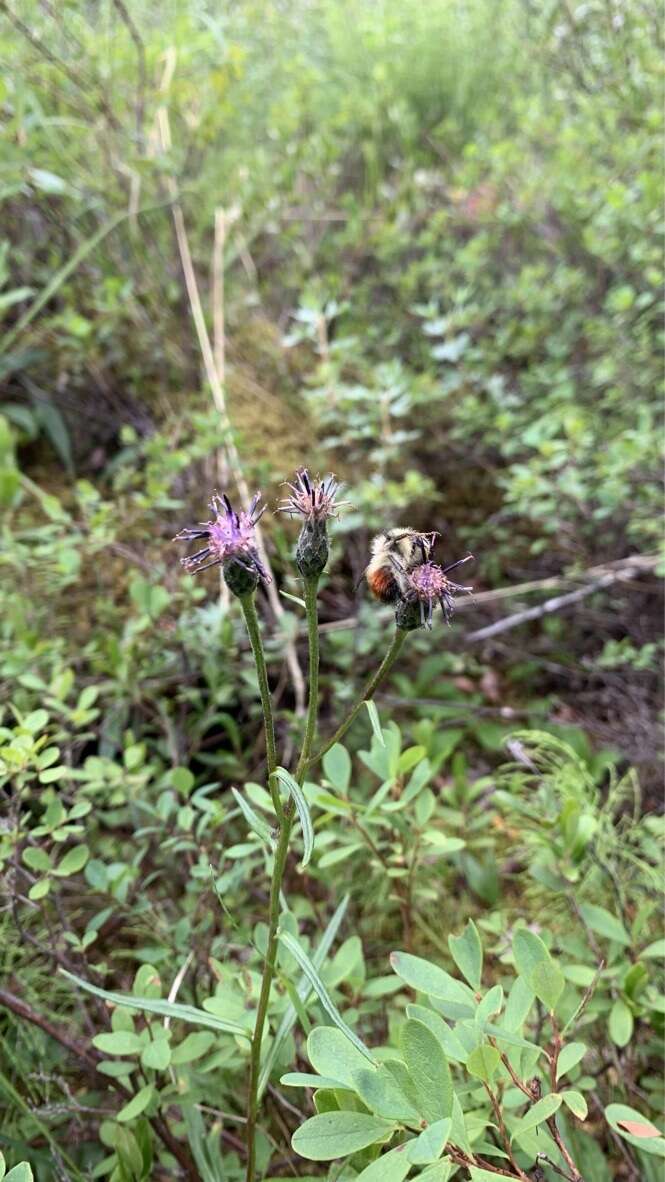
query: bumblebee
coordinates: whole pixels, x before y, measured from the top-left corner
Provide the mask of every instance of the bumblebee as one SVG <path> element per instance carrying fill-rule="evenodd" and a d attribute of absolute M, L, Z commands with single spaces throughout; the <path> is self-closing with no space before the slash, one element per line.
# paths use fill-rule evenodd
<path fill-rule="evenodd" d="M 437 533 L 423 533 L 407 527 L 397 527 L 381 533 L 374 538 L 371 548 L 372 558 L 365 572 L 365 577 L 372 594 L 382 602 L 393 603 L 400 599 L 408 590 L 408 573 L 429 560 Z"/>

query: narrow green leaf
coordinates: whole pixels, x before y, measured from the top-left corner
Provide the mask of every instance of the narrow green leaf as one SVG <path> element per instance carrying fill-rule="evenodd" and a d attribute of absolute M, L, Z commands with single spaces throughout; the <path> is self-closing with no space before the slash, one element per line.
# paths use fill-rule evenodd
<path fill-rule="evenodd" d="M 650 944 L 641 952 L 640 956 L 643 958 L 665 958 L 665 938 L 657 940 Z"/>
<path fill-rule="evenodd" d="M 561 1093 L 563 1101 L 573 1114 L 580 1120 L 585 1120 L 588 1113 L 588 1107 L 586 1099 L 580 1092 L 573 1090 L 566 1090 Z"/>
<path fill-rule="evenodd" d="M 365 1113 L 346 1111 L 332 1111 L 312 1117 L 296 1130 L 292 1138 L 293 1149 L 306 1159 L 317 1161 L 325 1161 L 345 1156 L 387 1139 L 395 1128 L 394 1124 Z"/>
<path fill-rule="evenodd" d="M 573 1042 L 564 1046 L 558 1056 L 556 1077 L 557 1081 L 564 1075 L 570 1071 L 581 1061 L 587 1050 L 586 1044 L 579 1042 Z"/>
<path fill-rule="evenodd" d="M 231 791 L 251 831 L 257 834 L 260 839 L 272 849 L 274 843 L 270 827 L 254 810 L 243 795 L 234 787 L 231 787 Z"/>
<path fill-rule="evenodd" d="M 593 904 L 583 903 L 579 908 L 581 916 L 589 928 L 606 939 L 611 940 L 626 946 L 630 945 L 630 938 L 622 922 L 605 908 Z"/>
<path fill-rule="evenodd" d="M 274 776 L 287 790 L 293 798 L 302 829 L 304 849 L 303 859 L 301 864 L 303 868 L 309 863 L 314 845 L 314 832 L 308 805 L 301 788 L 286 769 L 280 767 L 275 770 Z"/>
<path fill-rule="evenodd" d="M 483 959 L 483 951 L 479 935 L 476 927 L 472 920 L 469 920 L 463 933 L 459 936 L 450 935 L 447 940 L 453 960 L 471 987 L 476 991 L 480 989 Z"/>
<path fill-rule="evenodd" d="M 292 955 L 307 978 L 327 1014 L 342 1033 L 370 1063 L 374 1063 L 373 1057 L 358 1037 L 344 1021 L 310 959 L 297 941 L 287 932 L 279 931 L 278 935 L 281 942 Z"/>
<path fill-rule="evenodd" d="M 353 1091 L 354 1089 L 351 1084 L 344 1083 L 338 1079 L 325 1076 L 298 1072 L 289 1072 L 281 1077 L 280 1082 L 283 1086 L 318 1089 L 319 1088 L 325 1088 L 335 1090 L 342 1090 Z"/>
<path fill-rule="evenodd" d="M 4 1178 L 4 1182 L 34 1182 L 34 1178 L 31 1166 L 28 1162 L 22 1162 L 14 1166 Z"/>
<path fill-rule="evenodd" d="M 181 1020 L 188 1023 L 245 1038 L 251 1040 L 251 1031 L 235 1022 L 215 1016 L 192 1006 L 170 1002 L 161 999 L 145 998 L 100 989 L 64 969 L 60 969 L 61 974 L 83 989 L 116 1005 Z"/>
<path fill-rule="evenodd" d="M 89 851 L 87 845 L 79 845 L 69 850 L 64 856 L 60 863 L 52 870 L 52 874 L 59 877 L 64 877 L 79 872 L 85 865 L 88 859 Z"/>
<path fill-rule="evenodd" d="M 282 1046 L 295 1023 L 297 1015 L 294 1005 L 290 1002 L 283 1015 L 274 1038 L 270 1044 L 264 1061 L 261 1066 L 258 1090 L 259 1099 L 266 1087 Z M 348 906 L 350 896 L 347 894 L 342 900 L 331 918 L 312 957 L 312 963 L 316 970 L 321 968 L 325 961 L 335 940 Z M 296 991 L 301 1001 L 305 1003 L 312 989 L 309 979 L 304 973 L 296 987 Z"/>
<path fill-rule="evenodd" d="M 533 1105 L 512 1130 L 511 1141 L 548 1120 L 561 1106 L 562 1098 L 559 1093 L 550 1093 Z"/>
<path fill-rule="evenodd" d="M 618 997 L 612 1006 L 609 1017 L 609 1029 L 610 1037 L 616 1046 L 623 1047 L 629 1043 L 632 1036 L 634 1023 L 632 1011 L 622 999 Z"/>
<path fill-rule="evenodd" d="M 490 1083 L 501 1061 L 499 1051 L 489 1044 L 485 1043 L 477 1047 L 468 1057 L 466 1067 L 470 1074 L 486 1083 Z"/>
<path fill-rule="evenodd" d="M 215 1034 L 205 1031 L 198 1031 L 188 1034 L 171 1052 L 171 1062 L 174 1066 L 188 1063 L 197 1060 L 207 1053 L 216 1044 Z"/>
<path fill-rule="evenodd" d="M 402 1182 L 409 1171 L 411 1164 L 406 1153 L 407 1145 L 402 1145 L 393 1149 L 378 1158 L 363 1170 L 353 1182 Z"/>
<path fill-rule="evenodd" d="M 133 1120 L 137 1117 L 148 1107 L 155 1095 L 155 1088 L 151 1085 L 146 1085 L 117 1113 L 116 1120 L 122 1123 L 126 1123 Z"/>
<path fill-rule="evenodd" d="M 373 700 L 365 700 L 365 705 L 367 709 L 373 732 L 380 746 L 385 747 L 385 742 L 377 708 Z"/>
<path fill-rule="evenodd" d="M 416 1019 L 407 1019 L 402 1028 L 401 1035 L 401 1047 L 403 1058 L 416 1089 L 422 1116 L 430 1123 L 451 1116 L 453 1103 L 453 1089 L 449 1065 L 438 1040 L 428 1026 Z"/>
<path fill-rule="evenodd" d="M 452 1125 L 452 1118 L 446 1118 L 435 1122 L 422 1131 L 416 1139 L 408 1143 L 406 1147 L 409 1163 L 415 1165 L 425 1165 L 437 1161 L 440 1157 L 450 1136 Z"/>

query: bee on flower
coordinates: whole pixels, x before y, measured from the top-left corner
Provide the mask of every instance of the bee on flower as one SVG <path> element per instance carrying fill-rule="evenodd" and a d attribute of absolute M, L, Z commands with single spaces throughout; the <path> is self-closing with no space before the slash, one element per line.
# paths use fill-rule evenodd
<path fill-rule="evenodd" d="M 406 575 L 406 585 L 396 612 L 397 626 L 408 630 L 419 627 L 431 629 L 434 609 L 437 603 L 441 606 L 446 623 L 450 624 L 454 608 L 454 596 L 460 593 L 471 593 L 473 589 L 470 585 L 461 585 L 448 578 L 448 573 L 471 560 L 474 557 L 470 554 L 444 568 L 430 561 L 420 564 Z"/>

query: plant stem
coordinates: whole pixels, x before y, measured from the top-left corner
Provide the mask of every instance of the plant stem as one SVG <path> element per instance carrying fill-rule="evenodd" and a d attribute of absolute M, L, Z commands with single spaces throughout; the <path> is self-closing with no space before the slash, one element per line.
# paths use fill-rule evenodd
<path fill-rule="evenodd" d="M 239 597 L 255 662 L 264 721 L 268 783 L 273 803 L 278 820 L 282 819 L 283 811 L 278 788 L 271 778 L 277 766 L 277 757 L 272 706 L 265 658 L 255 602 L 255 593 Z"/>
<path fill-rule="evenodd" d="M 365 702 L 371 700 L 380 684 L 389 672 L 398 657 L 407 635 L 407 631 L 397 628 L 390 646 L 379 667 L 367 683 L 360 697 L 333 735 L 315 755 L 308 759 L 308 764 L 313 764 L 319 761 L 327 751 L 339 741 L 346 733 L 361 710 Z"/>
<path fill-rule="evenodd" d="M 260 1070 L 261 1048 L 277 954 L 277 934 L 280 910 L 280 895 L 286 864 L 295 808 L 295 801 L 290 797 L 283 809 L 280 800 L 279 829 L 270 892 L 268 941 L 255 1024 L 251 1044 L 249 1089 L 247 1113 L 247 1153 L 246 1182 L 255 1182 L 256 1128 L 258 1112 L 258 1089 Z M 305 579 L 305 596 L 307 611 L 309 654 L 309 695 L 306 723 L 302 747 L 295 775 L 297 782 L 302 784 L 315 736 L 318 702 L 319 644 L 317 610 L 317 596 L 318 578 Z M 276 783 L 271 779 L 271 792 L 278 792 Z"/>

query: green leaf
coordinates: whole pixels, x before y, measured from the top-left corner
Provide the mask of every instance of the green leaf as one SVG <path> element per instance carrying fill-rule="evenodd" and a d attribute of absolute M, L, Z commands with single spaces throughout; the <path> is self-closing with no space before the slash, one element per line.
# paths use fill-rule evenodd
<path fill-rule="evenodd" d="M 665 958 L 665 939 L 659 939 L 650 944 L 641 952 L 640 956 L 643 958 Z"/>
<path fill-rule="evenodd" d="M 171 1062 L 174 1066 L 189 1063 L 203 1056 L 215 1045 L 216 1039 L 214 1034 L 204 1031 L 189 1033 L 171 1052 Z"/>
<path fill-rule="evenodd" d="M 452 1118 L 446 1118 L 435 1122 L 422 1131 L 416 1139 L 408 1143 L 406 1147 L 410 1164 L 417 1165 L 425 1165 L 437 1161 L 442 1154 L 451 1132 Z"/>
<path fill-rule="evenodd" d="M 309 1073 L 293 1072 L 288 1072 L 281 1077 L 280 1082 L 283 1086 L 320 1089 L 318 1088 L 323 1088 L 335 1090 L 342 1090 L 355 1091 L 354 1087 L 350 1084 L 344 1083 L 340 1080 L 322 1075 L 317 1075 Z"/>
<path fill-rule="evenodd" d="M 378 1158 L 368 1166 L 355 1178 L 353 1182 L 403 1182 L 410 1168 L 410 1162 L 407 1155 L 405 1144 L 391 1150 Z"/>
<path fill-rule="evenodd" d="M 585 1120 L 588 1114 L 588 1106 L 585 1098 L 580 1092 L 573 1090 L 566 1090 L 561 1093 L 563 1101 L 573 1114 L 580 1120 Z"/>
<path fill-rule="evenodd" d="M 449 1065 L 438 1040 L 428 1026 L 416 1019 L 407 1019 L 402 1028 L 400 1041 L 403 1058 L 416 1089 L 422 1115 L 429 1123 L 451 1116 L 453 1101 L 453 1090 Z"/>
<path fill-rule="evenodd" d="M 123 1056 L 137 1054 L 141 1052 L 145 1044 L 144 1037 L 129 1031 L 119 1031 L 99 1033 L 92 1040 L 93 1045 L 99 1050 L 106 1054 Z"/>
<path fill-rule="evenodd" d="M 530 986 L 530 976 L 539 963 L 551 963 L 551 956 L 545 945 L 539 936 L 525 928 L 518 928 L 514 934 L 512 944 L 513 954 L 518 971 Z"/>
<path fill-rule="evenodd" d="M 280 941 L 294 957 L 307 978 L 323 1007 L 335 1025 L 372 1065 L 374 1060 L 370 1053 L 359 1038 L 344 1021 L 312 963 L 298 942 L 287 932 L 278 932 Z"/>
<path fill-rule="evenodd" d="M 44 878 L 34 883 L 28 893 L 28 898 L 32 901 L 37 901 L 46 896 L 49 892 L 51 888 L 51 880 L 48 878 Z"/>
<path fill-rule="evenodd" d="M 141 1054 L 141 1063 L 144 1067 L 162 1071 L 166 1069 L 171 1061 L 171 1049 L 167 1038 L 163 1037 L 154 1039 L 145 1046 Z"/>
<path fill-rule="evenodd" d="M 42 849 L 38 847 L 28 847 L 23 850 L 22 857 L 22 861 L 32 870 L 39 873 L 48 872 L 51 866 L 51 861 L 49 855 Z"/>
<path fill-rule="evenodd" d="M 400 1087 L 397 1080 L 391 1071 L 384 1063 L 371 1070 L 365 1066 L 353 1073 L 354 1088 L 363 1102 L 373 1113 L 386 1119 L 397 1120 L 403 1123 L 418 1122 L 421 1114 Z"/>
<path fill-rule="evenodd" d="M 626 946 L 630 945 L 630 938 L 622 922 L 606 909 L 596 905 L 586 903 L 579 906 L 580 913 L 586 925 L 596 933 L 608 939 Z"/>
<path fill-rule="evenodd" d="M 21 722 L 21 726 L 32 734 L 36 734 L 43 729 L 48 724 L 49 718 L 48 712 L 43 709 L 37 709 L 27 715 Z"/>
<path fill-rule="evenodd" d="M 565 988 L 565 980 L 559 967 L 553 962 L 543 962 L 536 965 L 528 981 L 535 994 L 547 1007 L 549 1011 L 554 1011 L 557 1004 Z"/>
<path fill-rule="evenodd" d="M 263 1094 L 280 1051 L 296 1020 L 297 1014 L 294 1004 L 290 1001 L 285 1010 L 276 1033 L 271 1043 L 261 1067 L 258 1090 L 259 1098 Z M 348 906 L 349 898 L 348 894 L 343 897 L 330 920 L 312 957 L 312 964 L 317 971 L 323 966 L 335 940 Z M 305 1002 L 311 992 L 310 978 L 303 974 L 297 984 L 295 993 L 301 1002 Z"/>
<path fill-rule="evenodd" d="M 272 849 L 274 843 L 270 827 L 254 810 L 246 799 L 235 787 L 231 787 L 231 791 L 251 831 L 257 834 L 260 839 Z"/>
<path fill-rule="evenodd" d="M 21 1162 L 12 1168 L 4 1177 L 4 1182 L 34 1182 L 33 1173 L 29 1162 Z"/>
<path fill-rule="evenodd" d="M 314 845 L 314 833 L 309 808 L 301 787 L 285 768 L 279 766 L 273 775 L 287 790 L 293 798 L 301 824 L 303 836 L 304 852 L 301 865 L 303 868 L 309 863 Z"/>
<path fill-rule="evenodd" d="M 390 956 L 390 963 L 395 973 L 411 987 L 431 997 L 452 1002 L 459 1007 L 459 1012 L 455 1016 L 461 1018 L 473 1016 L 475 1009 L 475 1001 L 473 993 L 468 987 L 437 966 L 422 958 L 403 952 L 393 952 Z"/>
<path fill-rule="evenodd" d="M 293 1149 L 306 1159 L 317 1161 L 325 1161 L 345 1156 L 387 1139 L 395 1128 L 394 1124 L 368 1114 L 348 1111 L 332 1111 L 312 1117 L 296 1130 L 292 1138 Z"/>
<path fill-rule="evenodd" d="M 221 1018 L 191 1006 L 159 999 L 140 997 L 103 990 L 60 968 L 63 975 L 85 990 L 114 1004 L 143 1012 L 152 1013 L 176 1019 L 206 1028 L 231 1034 L 251 1040 L 251 1032 L 246 1028 L 233 1021 Z"/>
<path fill-rule="evenodd" d="M 380 746 L 385 747 L 385 742 L 377 708 L 375 704 L 372 700 L 365 700 L 365 705 L 367 709 L 373 732 Z"/>
<path fill-rule="evenodd" d="M 130 1122 L 140 1115 L 149 1106 L 155 1095 L 155 1088 L 151 1085 L 146 1085 L 117 1113 L 116 1120 L 122 1123 Z"/>
<path fill-rule="evenodd" d="M 466 1067 L 470 1074 L 486 1083 L 490 1083 L 501 1061 L 499 1050 L 487 1043 L 483 1043 L 474 1050 L 467 1058 Z"/>
<path fill-rule="evenodd" d="M 69 850 L 58 865 L 51 871 L 55 876 L 64 877 L 77 873 L 84 867 L 88 859 L 89 851 L 87 845 L 79 845 Z"/>
<path fill-rule="evenodd" d="M 620 997 L 614 1003 L 609 1014 L 609 1029 L 610 1037 L 616 1046 L 623 1047 L 629 1043 L 633 1032 L 633 1016 L 631 1010 Z"/>
<path fill-rule="evenodd" d="M 367 1059 L 365 1053 L 357 1049 L 341 1030 L 330 1026 L 321 1026 L 313 1028 L 307 1039 L 307 1052 L 309 1061 L 320 1075 L 329 1079 L 339 1080 L 344 1086 L 355 1089 L 354 1075 L 358 1070 L 367 1069 Z"/>
<path fill-rule="evenodd" d="M 343 795 L 347 793 L 351 776 L 351 760 L 347 749 L 337 742 L 323 757 L 323 770 L 328 781 Z"/>
<path fill-rule="evenodd" d="M 177 792 L 183 796 L 188 794 L 194 785 L 195 781 L 195 777 L 189 769 L 182 766 L 171 769 L 170 777 L 171 783 Z"/>
<path fill-rule="evenodd" d="M 558 1057 L 556 1077 L 557 1081 L 579 1063 L 587 1051 L 586 1044 L 579 1042 L 572 1042 L 563 1047 Z"/>
<path fill-rule="evenodd" d="M 632 1107 L 614 1102 L 605 1108 L 605 1117 L 612 1129 L 620 1135 L 629 1143 L 644 1153 L 665 1159 L 665 1137 L 653 1123 Z"/>
<path fill-rule="evenodd" d="M 561 1106 L 562 1098 L 559 1093 L 551 1093 L 545 1096 L 530 1108 L 513 1129 L 511 1137 L 512 1141 L 548 1120 Z"/>
<path fill-rule="evenodd" d="M 476 991 L 480 990 L 483 960 L 483 950 L 477 929 L 473 921 L 469 920 L 461 936 L 449 935 L 448 942 L 451 954 L 456 965 L 471 987 Z"/>

